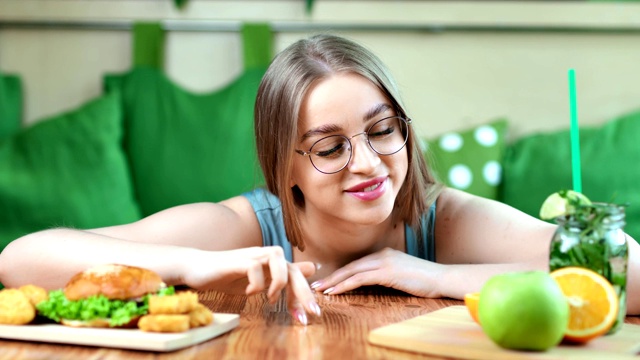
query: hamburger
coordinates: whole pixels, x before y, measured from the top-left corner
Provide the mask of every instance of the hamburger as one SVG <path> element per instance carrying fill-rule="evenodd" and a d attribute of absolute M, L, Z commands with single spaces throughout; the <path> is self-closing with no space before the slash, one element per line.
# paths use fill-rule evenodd
<path fill-rule="evenodd" d="M 158 274 L 150 270 L 138 267 L 116 264 L 107 264 L 90 268 L 73 276 L 63 289 L 50 291 L 48 300 L 41 302 L 37 305 L 38 314 L 67 326 L 82 327 L 135 327 L 139 318 L 148 313 L 148 300 L 150 295 L 170 295 L 175 293 L 174 287 L 167 287 Z"/>

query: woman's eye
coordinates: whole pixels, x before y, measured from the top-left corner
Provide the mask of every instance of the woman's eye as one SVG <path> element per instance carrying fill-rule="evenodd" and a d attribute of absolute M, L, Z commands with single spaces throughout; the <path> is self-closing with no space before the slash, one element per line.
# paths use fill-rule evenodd
<path fill-rule="evenodd" d="M 330 158 L 339 157 L 343 155 L 347 149 L 347 144 L 345 140 L 341 137 L 336 136 L 323 139 L 319 141 L 314 145 L 312 150 L 315 155 L 319 157 L 326 158 Z"/>
<path fill-rule="evenodd" d="M 337 157 L 341 156 L 342 153 L 344 153 L 344 145 L 342 144 L 336 144 L 334 147 L 326 149 L 316 151 L 315 154 L 316 156 L 328 158 L 329 157 Z"/>
<path fill-rule="evenodd" d="M 394 133 L 395 129 L 391 126 L 388 126 L 383 128 L 383 127 L 372 129 L 369 131 L 368 136 L 370 138 L 378 138 L 387 136 Z"/>
<path fill-rule="evenodd" d="M 389 136 L 390 136 L 396 132 L 396 129 L 399 125 L 399 121 L 397 117 L 389 117 L 381 120 L 377 122 L 369 129 L 367 134 L 370 140 L 377 140 L 384 139 Z"/>

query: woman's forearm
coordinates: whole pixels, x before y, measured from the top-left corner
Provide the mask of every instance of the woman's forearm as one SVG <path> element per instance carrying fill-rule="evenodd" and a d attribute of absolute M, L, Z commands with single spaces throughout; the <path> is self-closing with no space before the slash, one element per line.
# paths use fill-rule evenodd
<path fill-rule="evenodd" d="M 0 255 L 0 281 L 7 287 L 17 286 L 29 283 L 51 289 L 63 287 L 71 276 L 96 264 L 111 263 L 120 263 L 148 268 L 158 272 L 169 285 L 179 283 L 183 274 L 182 264 L 196 252 L 201 250 L 184 247 L 150 244 L 117 239 L 80 230 L 64 229 L 52 229 L 27 235 L 10 243 Z"/>
<path fill-rule="evenodd" d="M 486 281 L 493 276 L 502 273 L 514 271 L 548 270 L 544 264 L 540 263 L 511 263 L 507 264 L 475 264 L 453 265 L 445 265 L 444 270 L 441 274 L 441 279 L 437 281 L 441 286 L 441 293 L 443 297 L 448 297 L 456 299 L 463 299 L 466 293 L 475 292 L 479 292 Z"/>

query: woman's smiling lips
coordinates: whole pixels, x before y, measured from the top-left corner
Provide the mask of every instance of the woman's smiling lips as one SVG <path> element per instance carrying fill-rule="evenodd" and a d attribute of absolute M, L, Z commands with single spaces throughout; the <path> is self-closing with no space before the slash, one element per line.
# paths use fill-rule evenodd
<path fill-rule="evenodd" d="M 386 186 L 388 177 L 378 177 L 378 178 L 363 182 L 357 185 L 345 190 L 346 193 L 357 198 L 361 200 L 368 201 L 376 200 L 382 196 L 386 190 Z"/>

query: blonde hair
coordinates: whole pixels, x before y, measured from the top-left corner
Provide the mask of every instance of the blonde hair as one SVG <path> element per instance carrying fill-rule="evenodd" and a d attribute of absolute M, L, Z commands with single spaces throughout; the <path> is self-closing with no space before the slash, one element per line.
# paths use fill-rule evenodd
<path fill-rule="evenodd" d="M 334 73 L 347 72 L 358 74 L 368 79 L 383 91 L 394 106 L 399 115 L 407 117 L 397 86 L 389 71 L 380 59 L 366 48 L 348 39 L 334 35 L 322 34 L 295 42 L 277 55 L 264 76 L 260 84 L 255 105 L 255 123 L 256 145 L 258 156 L 268 190 L 281 200 L 286 234 L 289 242 L 303 251 L 305 247 L 302 229 L 297 215 L 304 207 L 304 197 L 299 188 L 288 186 L 292 173 L 292 165 L 298 130 L 299 110 L 309 88 L 313 83 Z M 439 194 L 441 187 L 429 170 L 424 159 L 418 137 L 410 130 L 407 143 L 408 173 L 396 199 L 394 214 L 396 218 L 404 221 L 420 233 L 420 219 Z"/>

